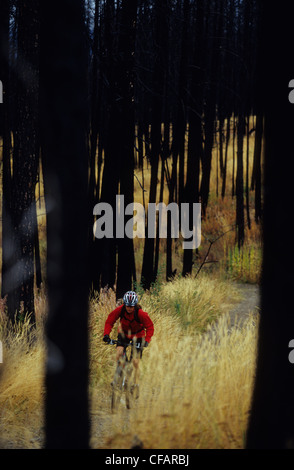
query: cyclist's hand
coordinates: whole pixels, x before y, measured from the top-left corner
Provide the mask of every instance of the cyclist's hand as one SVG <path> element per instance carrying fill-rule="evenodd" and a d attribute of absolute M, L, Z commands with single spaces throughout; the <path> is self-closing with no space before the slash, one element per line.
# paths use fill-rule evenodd
<path fill-rule="evenodd" d="M 144 347 L 148 347 L 148 344 L 150 344 L 146 341 L 145 340 Z"/>
<path fill-rule="evenodd" d="M 104 335 L 103 340 L 105 342 L 109 344 L 111 340 L 110 339 L 109 335 Z"/>

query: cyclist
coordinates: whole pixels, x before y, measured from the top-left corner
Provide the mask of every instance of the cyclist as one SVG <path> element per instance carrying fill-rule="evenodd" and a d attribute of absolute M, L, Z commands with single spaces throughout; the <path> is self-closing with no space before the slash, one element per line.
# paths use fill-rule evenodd
<path fill-rule="evenodd" d="M 144 312 L 138 302 L 138 295 L 133 291 L 127 291 L 123 298 L 123 304 L 112 311 L 108 316 L 105 323 L 103 341 L 109 344 L 110 340 L 109 336 L 116 321 L 120 319 L 120 322 L 118 328 L 118 337 L 117 339 L 119 343 L 116 350 L 116 358 L 117 362 L 123 354 L 124 349 L 124 345 L 128 344 L 130 340 L 135 339 L 136 343 L 146 347 L 150 342 L 154 332 L 154 325 L 147 312 Z M 138 375 L 139 362 L 139 358 L 138 356 L 133 359 L 133 364 Z M 140 357 L 142 357 L 142 347 L 140 350 Z"/>

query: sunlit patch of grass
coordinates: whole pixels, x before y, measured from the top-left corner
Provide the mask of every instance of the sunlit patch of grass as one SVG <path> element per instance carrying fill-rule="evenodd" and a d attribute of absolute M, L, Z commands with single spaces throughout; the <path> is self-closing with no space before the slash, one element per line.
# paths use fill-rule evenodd
<path fill-rule="evenodd" d="M 239 300 L 239 296 L 235 286 L 231 283 L 225 282 L 216 277 L 210 276 L 204 274 L 198 277 L 189 276 L 184 278 L 180 276 L 173 280 L 173 282 L 165 282 L 158 287 L 157 283 L 143 298 L 144 303 L 150 311 L 161 311 L 178 318 L 185 329 L 192 329 L 199 332 L 203 331 L 209 323 L 213 322 L 219 315 L 225 312 L 228 306 Z"/>
<path fill-rule="evenodd" d="M 260 278 L 262 266 L 262 247 L 259 245 L 250 245 L 247 243 L 239 250 L 237 246 L 231 247 L 224 247 L 224 257 L 225 271 L 229 277 L 235 280 L 251 283 L 260 283 Z"/>
<path fill-rule="evenodd" d="M 30 324 L 29 317 L 25 317 L 22 323 L 13 324 L 2 315 L 0 327 L 0 336 L 3 346 L 3 362 L 0 366 L 0 413 L 1 417 L 0 424 L 0 440 L 2 446 L 10 448 L 39 448 L 43 441 L 43 412 L 44 390 L 43 385 L 45 354 L 43 335 L 42 322 L 38 323 L 36 329 L 32 330 Z"/>

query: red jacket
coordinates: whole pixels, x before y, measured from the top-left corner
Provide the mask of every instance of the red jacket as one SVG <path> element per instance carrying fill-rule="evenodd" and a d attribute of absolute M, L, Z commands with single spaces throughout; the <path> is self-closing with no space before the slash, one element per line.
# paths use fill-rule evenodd
<path fill-rule="evenodd" d="M 145 337 L 145 341 L 150 342 L 154 332 L 154 325 L 147 312 L 145 312 L 140 308 L 138 311 L 138 318 L 140 321 L 140 323 L 136 322 L 134 313 L 128 314 L 126 310 L 120 321 L 118 328 L 118 332 L 123 332 L 128 339 L 132 339 L 135 335 L 138 338 Z M 120 317 L 122 309 L 124 305 L 121 305 L 114 310 L 109 314 L 105 324 L 104 335 L 109 335 L 115 323 Z"/>

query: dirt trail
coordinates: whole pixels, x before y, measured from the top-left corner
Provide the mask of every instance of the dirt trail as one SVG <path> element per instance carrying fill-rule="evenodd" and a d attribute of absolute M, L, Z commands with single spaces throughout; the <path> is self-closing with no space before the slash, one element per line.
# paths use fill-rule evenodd
<path fill-rule="evenodd" d="M 232 308 L 233 309 L 229 312 L 230 322 L 230 328 L 238 324 L 242 325 L 243 321 L 251 314 L 258 314 L 260 306 L 260 289 L 258 285 L 238 283 L 237 287 L 240 292 L 242 296 L 242 301 Z"/>
<path fill-rule="evenodd" d="M 260 289 L 258 285 L 252 284 L 236 283 L 236 286 L 241 296 L 241 300 L 234 305 L 228 313 L 228 317 L 229 321 L 228 323 L 229 331 L 237 326 L 241 328 L 245 321 L 251 314 L 258 315 L 260 306 Z M 209 326 L 207 331 L 203 336 L 203 342 L 207 337 L 212 340 L 217 338 L 218 334 L 215 337 L 218 327 L 218 319 L 213 324 Z"/>

